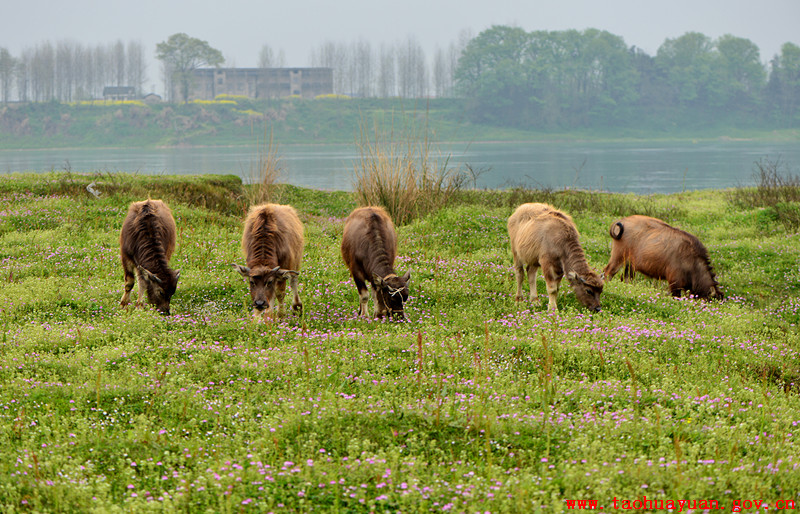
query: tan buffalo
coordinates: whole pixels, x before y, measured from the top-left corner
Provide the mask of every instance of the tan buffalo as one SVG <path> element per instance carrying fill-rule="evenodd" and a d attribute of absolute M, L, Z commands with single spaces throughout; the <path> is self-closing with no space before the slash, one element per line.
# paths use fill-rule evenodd
<path fill-rule="evenodd" d="M 541 267 L 549 299 L 548 308 L 554 312 L 557 308 L 557 295 L 562 277 L 566 277 L 580 303 L 590 310 L 597 312 L 601 310 L 599 298 L 603 290 L 603 278 L 593 271 L 587 263 L 584 252 L 579 242 L 579 235 L 576 227 L 570 216 L 547 204 L 539 203 L 527 203 L 518 207 L 508 220 L 508 229 L 512 252 L 516 279 L 516 301 L 523 301 L 523 281 L 526 267 L 530 291 L 529 298 L 532 303 L 536 299 L 536 272 Z"/>
<path fill-rule="evenodd" d="M 170 315 L 170 301 L 176 290 L 180 272 L 170 269 L 168 263 L 175 249 L 176 235 L 176 226 L 171 211 L 163 201 L 149 199 L 145 201 L 135 202 L 130 205 L 120 233 L 120 252 L 125 281 L 124 290 L 120 303 L 123 307 L 129 304 L 130 294 L 134 284 L 134 273 L 138 274 L 138 298 L 136 305 L 141 306 L 146 292 L 148 302 L 156 307 L 163 314 Z"/>
<path fill-rule="evenodd" d="M 624 264 L 623 280 L 631 278 L 638 272 L 653 278 L 667 280 L 672 296 L 679 296 L 686 290 L 701 298 L 707 299 L 712 297 L 722 299 L 723 295 L 715 276 L 706 249 L 696 236 L 671 226 L 659 219 L 640 215 L 634 215 L 622 219 L 611 225 L 612 247 L 610 261 L 603 272 L 610 280 Z"/>
<path fill-rule="evenodd" d="M 410 279 L 410 271 L 399 277 L 393 268 L 397 252 L 397 238 L 394 226 L 389 216 L 383 208 L 371 206 L 354 209 L 345 222 L 341 250 L 343 259 L 351 273 L 359 294 L 359 315 L 367 316 L 368 291 L 367 284 L 371 286 L 375 303 L 375 316 L 382 317 L 387 314 L 402 319 L 404 315 L 404 305 L 409 295 L 408 283 Z"/>
<path fill-rule="evenodd" d="M 289 280 L 293 294 L 292 309 L 302 313 L 302 305 L 298 291 L 298 278 L 304 244 L 304 228 L 294 208 L 288 205 L 262 204 L 251 208 L 245 221 L 242 242 L 242 249 L 246 259 L 246 266 L 232 265 L 248 282 L 252 301 L 253 315 L 258 317 L 270 312 L 276 313 L 281 310 L 286 290 L 286 281 Z"/>

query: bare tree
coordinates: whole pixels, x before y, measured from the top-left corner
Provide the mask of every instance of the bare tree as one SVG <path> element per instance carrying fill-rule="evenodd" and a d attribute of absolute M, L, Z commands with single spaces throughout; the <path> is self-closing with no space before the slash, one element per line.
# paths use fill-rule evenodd
<path fill-rule="evenodd" d="M 14 75 L 17 67 L 17 61 L 6 48 L 0 47 L 0 95 L 3 104 L 7 104 L 10 98 Z"/>
<path fill-rule="evenodd" d="M 433 79 L 434 95 L 439 98 L 448 96 L 450 91 L 450 76 L 448 67 L 449 62 L 445 53 L 441 48 L 437 48 L 434 56 L 433 69 Z"/>
<path fill-rule="evenodd" d="M 378 96 L 384 98 L 392 97 L 396 95 L 396 66 L 395 49 L 390 45 L 382 44 L 379 57 L 378 67 L 379 67 L 377 80 Z"/>
<path fill-rule="evenodd" d="M 58 100 L 67 102 L 72 101 L 73 92 L 75 87 L 76 79 L 76 71 L 74 59 L 77 43 L 65 40 L 61 40 L 56 44 L 55 57 L 54 86 L 55 96 Z"/>
<path fill-rule="evenodd" d="M 27 102 L 30 97 L 30 81 L 33 56 L 33 49 L 24 49 L 16 66 L 16 78 L 18 101 Z"/>
<path fill-rule="evenodd" d="M 92 59 L 94 68 L 96 72 L 94 76 L 93 91 L 93 97 L 100 97 L 104 86 L 108 85 L 111 80 L 112 59 L 109 51 L 107 47 L 98 45 L 94 50 Z"/>
<path fill-rule="evenodd" d="M 144 93 L 143 88 L 146 78 L 146 66 L 144 48 L 141 42 L 137 41 L 130 41 L 127 46 L 127 63 L 126 67 L 127 81 L 127 85 L 134 87 L 136 92 L 140 95 Z"/>
<path fill-rule="evenodd" d="M 311 59 L 311 65 L 315 67 L 327 67 L 333 69 L 333 79 L 334 93 L 343 94 L 346 92 L 347 80 L 346 74 L 347 56 L 347 51 L 345 45 L 339 44 L 332 41 L 326 41 L 317 50 L 312 50 Z"/>
<path fill-rule="evenodd" d="M 37 102 L 55 100 L 54 84 L 55 62 L 55 50 L 50 42 L 46 42 L 37 46 L 34 50 L 31 63 L 31 81 L 32 99 Z"/>
<path fill-rule="evenodd" d="M 421 97 L 427 95 L 427 66 L 424 51 L 418 41 L 414 36 L 409 36 L 406 41 L 399 46 L 398 56 L 397 61 L 399 93 L 401 97 L 410 98 Z"/>
<path fill-rule="evenodd" d="M 262 47 L 259 53 L 258 62 L 258 68 L 275 68 L 275 59 L 274 52 L 271 47 L 265 44 Z"/>
<path fill-rule="evenodd" d="M 361 97 L 374 97 L 374 59 L 371 45 L 368 41 L 361 39 L 355 45 L 353 56 L 355 62 L 355 66 L 357 89 L 357 94 Z"/>
<path fill-rule="evenodd" d="M 286 59 L 284 49 L 279 49 L 277 53 L 268 45 L 264 44 L 259 52 L 258 67 L 263 68 L 279 68 L 286 67 Z"/>
<path fill-rule="evenodd" d="M 75 53 L 73 57 L 75 80 L 74 100 L 85 100 L 91 98 L 91 80 L 93 69 L 91 59 L 91 48 L 78 44 L 75 49 Z"/>
<path fill-rule="evenodd" d="M 113 75 L 113 85 L 118 86 L 126 86 L 126 66 L 125 45 L 120 39 L 111 45 L 111 52 Z"/>

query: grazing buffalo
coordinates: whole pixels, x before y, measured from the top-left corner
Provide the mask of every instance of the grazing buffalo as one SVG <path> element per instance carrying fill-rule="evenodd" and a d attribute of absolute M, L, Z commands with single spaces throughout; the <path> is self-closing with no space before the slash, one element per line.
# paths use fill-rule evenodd
<path fill-rule="evenodd" d="M 242 242 L 242 249 L 246 258 L 246 266 L 232 265 L 240 274 L 248 280 L 254 317 L 266 315 L 265 309 L 274 312 L 279 311 L 284 299 L 287 277 L 290 281 L 293 294 L 292 308 L 298 312 L 302 312 L 302 304 L 298 292 L 298 278 L 304 243 L 304 228 L 294 208 L 288 205 L 262 204 L 251 208 L 245 221 Z"/>
<path fill-rule="evenodd" d="M 576 227 L 570 216 L 547 204 L 539 203 L 527 203 L 518 207 L 508 220 L 508 229 L 513 257 L 516 279 L 516 301 L 523 301 L 523 277 L 527 266 L 531 303 L 536 299 L 536 275 L 538 268 L 542 268 L 549 300 L 549 308 L 552 312 L 557 309 L 556 299 L 562 277 L 566 275 L 568 281 L 580 303 L 590 310 L 598 313 L 601 309 L 599 299 L 603 289 L 603 277 L 596 274 L 589 266 L 579 242 L 579 235 Z"/>
<path fill-rule="evenodd" d="M 131 203 L 123 224 L 120 236 L 120 251 L 125 283 L 124 290 L 120 303 L 123 307 L 128 305 L 134 282 L 134 270 L 138 276 L 138 299 L 136 305 L 141 307 L 145 291 L 149 303 L 153 305 L 163 314 L 169 315 L 171 298 L 175 293 L 180 272 L 170 269 L 168 263 L 175 249 L 176 235 L 176 226 L 171 211 L 162 200 L 149 200 Z"/>
<path fill-rule="evenodd" d="M 711 297 L 722 299 L 723 294 L 716 279 L 705 247 L 695 236 L 667 224 L 659 219 L 640 215 L 634 215 L 622 219 L 611 225 L 612 247 L 610 261 L 603 272 L 610 280 L 624 264 L 623 279 L 632 278 L 638 272 L 653 278 L 667 280 L 671 294 L 679 297 L 683 291 L 689 291 L 700 298 L 707 299 Z"/>
<path fill-rule="evenodd" d="M 341 250 L 344 261 L 350 271 L 356 285 L 360 300 L 359 315 L 367 317 L 367 306 L 368 298 L 367 283 L 371 285 L 375 306 L 375 316 L 382 317 L 388 313 L 401 320 L 404 316 L 404 305 L 409 295 L 408 281 L 410 280 L 410 271 L 399 277 L 394 270 L 394 263 L 397 252 L 397 239 L 394 226 L 389 216 L 383 208 L 371 206 L 354 209 L 345 222 Z"/>

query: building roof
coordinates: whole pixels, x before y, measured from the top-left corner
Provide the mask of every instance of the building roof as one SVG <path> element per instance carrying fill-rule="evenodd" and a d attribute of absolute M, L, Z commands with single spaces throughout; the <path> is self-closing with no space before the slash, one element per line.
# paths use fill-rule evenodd
<path fill-rule="evenodd" d="M 114 94 L 130 94 L 134 92 L 135 88 L 131 86 L 106 86 L 103 90 L 103 95 Z"/>

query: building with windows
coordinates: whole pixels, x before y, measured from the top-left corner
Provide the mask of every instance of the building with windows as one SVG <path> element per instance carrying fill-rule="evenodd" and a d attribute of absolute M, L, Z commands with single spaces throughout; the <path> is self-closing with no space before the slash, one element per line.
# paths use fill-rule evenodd
<path fill-rule="evenodd" d="M 333 68 L 204 68 L 193 71 L 190 92 L 188 100 L 212 100 L 221 94 L 244 96 L 256 99 L 296 96 L 304 98 L 313 98 L 319 95 L 333 94 Z M 172 99 L 181 99 L 179 84 L 174 83 Z"/>

